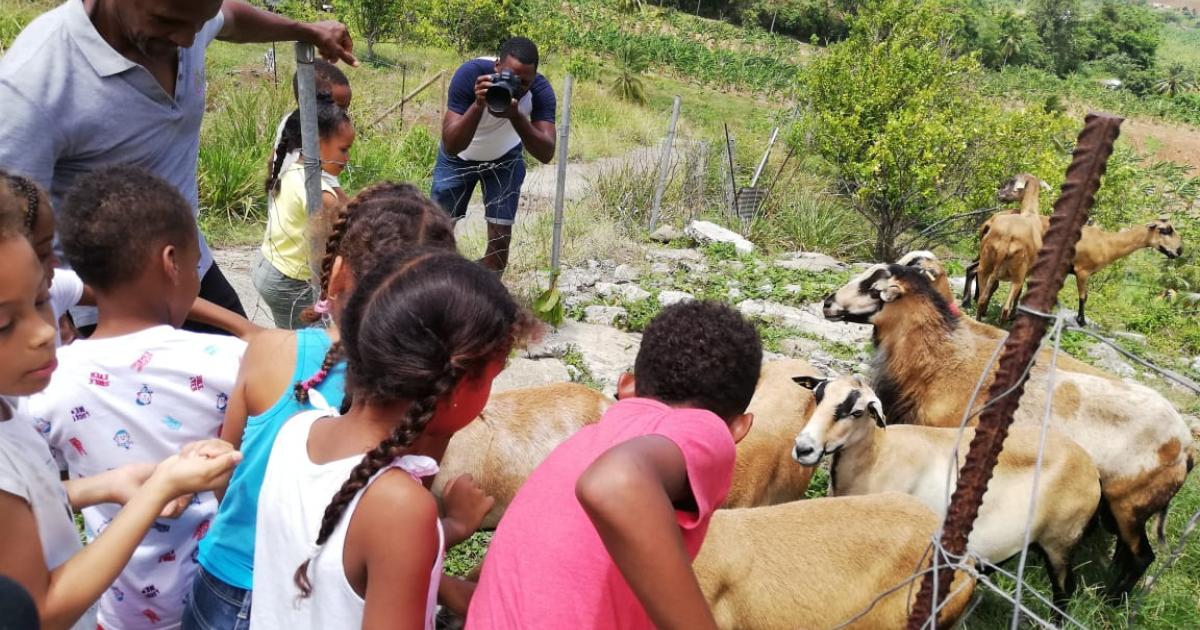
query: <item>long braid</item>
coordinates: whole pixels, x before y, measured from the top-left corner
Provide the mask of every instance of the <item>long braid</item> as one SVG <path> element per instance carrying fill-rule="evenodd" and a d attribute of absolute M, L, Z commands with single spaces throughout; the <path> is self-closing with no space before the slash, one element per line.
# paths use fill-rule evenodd
<path fill-rule="evenodd" d="M 272 169 L 265 181 L 265 191 L 268 196 L 272 196 L 277 193 L 280 180 L 280 172 L 287 155 L 300 145 L 301 139 L 299 110 L 294 110 L 287 118 L 279 141 L 275 148 L 275 155 L 272 165 Z"/>
<path fill-rule="evenodd" d="M 435 382 L 430 392 L 424 397 L 409 404 L 404 418 L 391 434 L 365 455 L 334 496 L 324 512 L 316 543 L 319 548 L 325 544 L 341 520 L 348 505 L 379 471 L 388 466 L 408 448 L 421 434 L 434 416 L 439 400 L 456 386 L 463 370 L 448 366 L 446 373 Z M 295 570 L 294 581 L 304 599 L 310 596 L 313 587 L 307 573 L 313 557 L 309 557 Z"/>
<path fill-rule="evenodd" d="M 358 276 L 358 270 L 368 271 L 382 260 L 412 248 L 425 245 L 451 250 L 455 248 L 453 227 L 440 208 L 427 199 L 417 188 L 407 183 L 379 182 L 364 189 L 347 203 L 339 206 L 329 226 L 320 267 L 318 301 L 329 299 L 328 292 L 334 263 L 339 255 L 349 264 L 351 272 Z M 297 382 L 293 388 L 295 399 L 302 403 L 308 403 L 308 392 L 321 384 L 341 358 L 342 348 L 336 343 L 327 353 L 321 368 L 313 375 Z M 308 308 L 301 315 L 302 321 L 312 323 L 321 319 L 314 309 Z"/>
<path fill-rule="evenodd" d="M 309 391 L 320 384 L 330 374 L 337 363 L 341 358 L 342 345 L 339 341 L 333 343 L 327 351 L 320 367 L 316 373 L 311 376 L 296 383 L 293 388 L 295 398 L 299 403 L 309 403 Z"/>

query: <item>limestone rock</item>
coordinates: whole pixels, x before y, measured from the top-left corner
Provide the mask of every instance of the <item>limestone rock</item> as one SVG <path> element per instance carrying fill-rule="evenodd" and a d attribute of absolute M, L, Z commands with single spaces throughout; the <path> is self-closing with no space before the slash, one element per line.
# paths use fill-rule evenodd
<path fill-rule="evenodd" d="M 541 342 L 527 348 L 524 353 L 527 358 L 560 358 L 572 347 L 576 348 L 582 356 L 584 364 L 594 377 L 602 383 L 606 394 L 614 395 L 618 375 L 632 369 L 641 340 L 640 334 L 626 332 L 610 327 L 567 320 L 558 329 L 548 333 Z"/>
<path fill-rule="evenodd" d="M 703 254 L 697 250 L 691 249 L 655 248 L 647 250 L 646 255 L 649 259 L 658 261 L 671 262 L 681 262 L 685 261 L 700 262 L 704 259 Z"/>
<path fill-rule="evenodd" d="M 623 300 L 627 302 L 640 302 L 650 298 L 652 294 L 634 283 L 625 285 L 618 285 L 615 289 L 615 294 L 619 296 Z"/>
<path fill-rule="evenodd" d="M 1136 374 L 1136 370 L 1132 365 L 1123 359 L 1119 352 L 1106 344 L 1101 343 L 1097 343 L 1088 348 L 1087 352 L 1089 356 L 1095 359 L 1097 367 L 1110 372 L 1124 378 L 1133 378 Z"/>
<path fill-rule="evenodd" d="M 608 282 L 597 282 L 594 286 L 594 290 L 597 295 L 604 297 L 611 297 L 616 291 L 618 285 Z"/>
<path fill-rule="evenodd" d="M 576 293 L 582 290 L 593 286 L 600 281 L 601 275 L 598 269 L 569 268 L 562 270 L 559 276 L 557 286 L 560 292 L 565 294 Z"/>
<path fill-rule="evenodd" d="M 738 310 L 746 316 L 761 317 L 824 339 L 854 345 L 869 339 L 871 335 L 871 327 L 867 325 L 830 322 L 820 315 L 821 303 L 811 304 L 803 308 L 797 308 L 767 301 L 753 300 L 746 300 L 737 305 Z"/>
<path fill-rule="evenodd" d="M 828 255 L 816 252 L 793 252 L 780 257 L 774 264 L 782 268 L 816 273 L 833 270 L 842 270 L 847 268 L 845 264 Z"/>
<path fill-rule="evenodd" d="M 658 299 L 661 306 L 666 307 L 680 302 L 693 300 L 694 298 L 691 294 L 682 291 L 666 290 L 659 293 Z"/>
<path fill-rule="evenodd" d="M 684 237 L 684 233 L 672 226 L 663 224 L 649 235 L 649 239 L 659 242 L 665 243 L 680 239 Z"/>
<path fill-rule="evenodd" d="M 614 280 L 619 283 L 626 282 L 632 282 L 638 280 L 639 274 L 637 270 L 631 266 L 626 264 L 622 264 L 615 267 L 612 275 Z"/>
<path fill-rule="evenodd" d="M 800 337 L 801 338 L 790 338 L 782 340 L 779 345 L 781 352 L 789 357 L 796 358 L 806 359 L 810 356 L 817 353 L 823 353 L 820 343 L 814 340 Z"/>
<path fill-rule="evenodd" d="M 684 228 L 684 233 L 698 243 L 702 244 L 717 243 L 726 243 L 733 244 L 736 251 L 743 256 L 754 252 L 754 245 L 739 234 L 723 227 L 707 221 L 693 220 Z"/>
<path fill-rule="evenodd" d="M 670 265 L 664 262 L 655 262 L 651 265 L 650 270 L 653 275 L 669 275 L 671 271 Z"/>
<path fill-rule="evenodd" d="M 498 392 L 570 381 L 570 374 L 566 365 L 560 359 L 550 358 L 536 360 L 520 357 L 510 359 L 506 368 L 497 376 L 492 385 L 492 392 Z"/>
<path fill-rule="evenodd" d="M 1147 340 L 1146 336 L 1138 333 L 1123 331 L 1113 332 L 1114 337 L 1131 341 L 1142 344 L 1144 344 Z"/>
<path fill-rule="evenodd" d="M 584 313 L 585 321 L 588 323 L 609 326 L 614 326 L 618 321 L 627 317 L 627 312 L 624 308 L 617 306 L 592 305 L 585 308 Z"/>

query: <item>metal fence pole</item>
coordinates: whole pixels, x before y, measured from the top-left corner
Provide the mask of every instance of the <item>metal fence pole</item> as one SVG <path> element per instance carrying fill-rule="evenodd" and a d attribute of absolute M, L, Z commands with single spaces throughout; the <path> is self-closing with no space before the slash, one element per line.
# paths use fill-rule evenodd
<path fill-rule="evenodd" d="M 313 66 L 315 54 L 313 45 L 298 42 L 294 44 L 297 66 L 299 107 L 302 139 L 302 147 L 307 213 L 311 216 L 321 209 L 320 156 L 315 79 Z"/>
<path fill-rule="evenodd" d="M 551 265 L 554 273 L 558 272 L 560 265 L 561 246 L 565 196 L 565 189 L 568 161 L 568 149 L 573 78 L 570 74 L 567 74 L 564 81 L 562 123 L 559 129 L 557 177 L 552 240 Z"/>
<path fill-rule="evenodd" d="M 677 95 L 674 99 L 672 115 L 670 121 L 667 135 L 664 142 L 660 159 L 660 167 L 659 178 L 653 201 L 649 225 L 649 230 L 654 231 L 657 225 L 661 207 L 661 203 L 665 188 L 676 129 L 681 109 L 681 97 Z"/>

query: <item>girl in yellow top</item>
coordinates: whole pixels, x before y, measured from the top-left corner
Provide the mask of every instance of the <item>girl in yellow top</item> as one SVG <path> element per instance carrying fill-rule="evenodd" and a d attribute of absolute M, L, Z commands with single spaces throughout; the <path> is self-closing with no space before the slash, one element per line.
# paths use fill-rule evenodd
<path fill-rule="evenodd" d="M 268 220 L 259 258 L 254 266 L 253 282 L 263 300 L 271 310 L 275 324 L 280 328 L 293 329 L 303 326 L 300 316 L 303 311 L 314 304 L 315 293 L 311 284 L 309 216 L 306 210 L 303 156 L 284 168 L 285 156 L 302 146 L 298 109 L 286 121 L 266 185 L 268 200 Z M 348 114 L 325 95 L 319 95 L 317 113 L 320 144 L 322 203 L 327 209 L 345 200 L 336 178 L 345 168 L 355 137 L 355 131 Z"/>

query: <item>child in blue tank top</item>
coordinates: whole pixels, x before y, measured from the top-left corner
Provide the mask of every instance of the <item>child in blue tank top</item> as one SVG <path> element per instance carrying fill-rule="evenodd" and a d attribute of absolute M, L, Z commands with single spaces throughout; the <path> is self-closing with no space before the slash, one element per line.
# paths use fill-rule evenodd
<path fill-rule="evenodd" d="M 332 325 L 291 331 L 275 330 L 261 332 L 248 345 L 236 384 L 228 401 L 222 437 L 244 453 L 244 458 L 225 491 L 219 509 L 195 559 L 201 566 L 194 580 L 183 622 L 183 630 L 216 628 L 238 630 L 249 627 L 258 495 L 274 441 L 285 421 L 302 411 L 320 408 L 339 409 L 343 401 L 344 368 L 337 327 L 343 307 L 358 278 L 388 258 L 418 246 L 455 250 L 453 226 L 443 212 L 409 184 L 379 183 L 365 189 L 333 213 L 320 266 L 320 299 L 306 316 L 313 323 L 327 313 Z M 493 503 L 470 479 L 447 485 L 445 527 L 447 548 L 472 534 Z"/>

